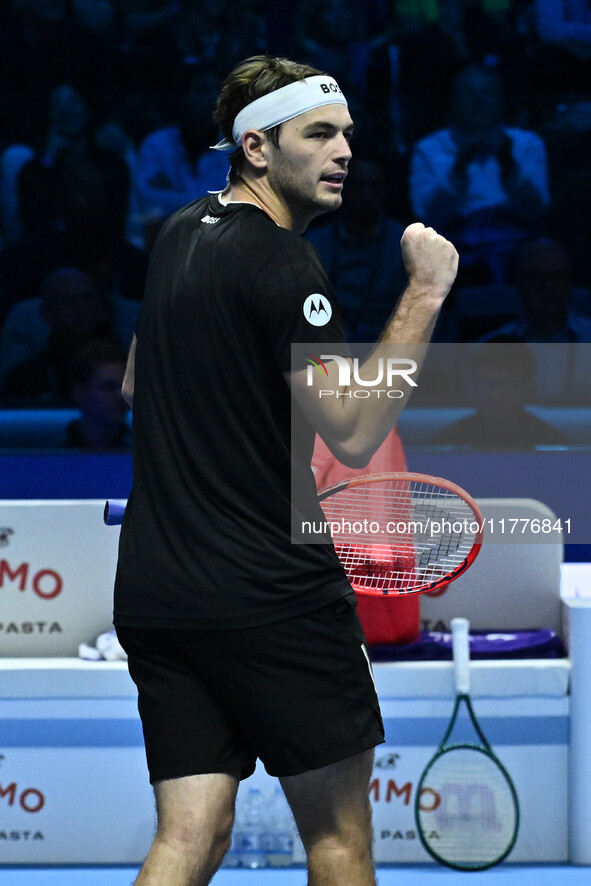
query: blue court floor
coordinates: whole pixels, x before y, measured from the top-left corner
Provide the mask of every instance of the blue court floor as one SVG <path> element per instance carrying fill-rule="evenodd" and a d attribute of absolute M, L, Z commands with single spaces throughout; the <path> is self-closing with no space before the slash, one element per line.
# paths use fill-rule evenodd
<path fill-rule="evenodd" d="M 503 865 L 486 871 L 463 873 L 437 866 L 403 865 L 399 866 L 383 866 L 378 869 L 378 886 L 452 886 L 459 877 L 465 877 L 467 886 L 557 886 L 589 886 L 591 882 L 591 868 L 557 865 Z M 12 866 L 0 867 L 0 886 L 131 886 L 137 873 L 137 867 L 87 867 L 81 866 L 61 868 L 52 867 L 30 868 Z M 306 877 L 304 869 L 293 868 L 282 871 L 245 871 L 221 870 L 213 879 L 214 886 L 306 886 Z"/>

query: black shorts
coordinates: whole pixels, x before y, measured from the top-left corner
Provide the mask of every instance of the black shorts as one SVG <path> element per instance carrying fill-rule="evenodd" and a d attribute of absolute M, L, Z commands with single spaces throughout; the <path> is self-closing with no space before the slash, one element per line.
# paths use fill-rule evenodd
<path fill-rule="evenodd" d="M 143 729 L 151 782 L 194 774 L 225 772 L 248 778 L 260 757 L 269 775 L 288 776 L 329 765 L 369 749 L 384 741 L 383 726 L 363 633 L 356 611 L 356 600 L 352 594 L 316 611 L 274 624 L 239 630 L 202 631 L 152 628 L 118 628 L 119 640 L 127 652 L 130 673 L 138 688 L 138 703 Z"/>

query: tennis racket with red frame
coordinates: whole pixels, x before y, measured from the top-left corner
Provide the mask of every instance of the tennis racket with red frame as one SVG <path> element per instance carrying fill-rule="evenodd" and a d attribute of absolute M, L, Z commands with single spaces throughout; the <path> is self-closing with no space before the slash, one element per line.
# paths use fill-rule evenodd
<path fill-rule="evenodd" d="M 336 550 L 354 590 L 359 594 L 382 595 L 399 595 L 437 591 L 462 574 L 474 561 L 480 550 L 483 534 L 483 519 L 478 505 L 461 487 L 447 480 L 417 473 L 382 473 L 354 477 L 320 491 L 318 497 L 329 527 Z"/>
<path fill-rule="evenodd" d="M 383 595 L 399 595 L 437 591 L 462 574 L 476 558 L 481 547 L 483 532 L 483 519 L 477 504 L 462 488 L 447 480 L 416 473 L 383 473 L 359 476 L 340 482 L 319 492 L 318 499 L 326 517 L 337 554 L 355 591 L 360 594 Z M 122 523 L 126 502 L 122 500 L 106 501 L 104 519 L 109 526 Z"/>

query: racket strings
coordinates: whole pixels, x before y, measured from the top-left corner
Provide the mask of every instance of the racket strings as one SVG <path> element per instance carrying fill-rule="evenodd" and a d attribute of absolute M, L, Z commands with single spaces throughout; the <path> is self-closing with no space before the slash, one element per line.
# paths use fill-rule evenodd
<path fill-rule="evenodd" d="M 417 820 L 423 840 L 438 859 L 452 865 L 467 869 L 491 865 L 504 857 L 514 841 L 518 820 L 518 814 L 514 794 L 508 779 L 500 764 L 486 752 L 475 748 L 450 748 L 439 756 L 426 772 L 421 782 Z"/>
<path fill-rule="evenodd" d="M 471 506 L 454 492 L 431 483 L 400 478 L 389 478 L 383 481 L 350 486 L 323 500 L 321 504 L 330 527 L 336 550 L 356 590 L 386 593 L 406 593 L 440 579 L 461 566 L 471 549 L 478 529 Z"/>

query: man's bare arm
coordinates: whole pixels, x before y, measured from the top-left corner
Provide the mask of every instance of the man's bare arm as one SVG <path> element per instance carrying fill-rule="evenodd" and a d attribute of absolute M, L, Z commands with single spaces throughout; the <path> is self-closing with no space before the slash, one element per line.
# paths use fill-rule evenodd
<path fill-rule="evenodd" d="M 135 373 L 135 355 L 137 339 L 134 334 L 129 352 L 123 381 L 122 386 L 122 395 L 124 399 L 130 407 L 133 405 L 134 383 Z"/>
<path fill-rule="evenodd" d="M 455 279 L 458 263 L 458 255 L 453 245 L 430 228 L 417 223 L 406 228 L 401 241 L 402 254 L 409 280 L 408 285 L 376 346 L 361 366 L 359 376 L 363 378 L 376 378 L 380 368 L 379 361 L 387 351 L 386 346 L 405 345 L 398 352 L 416 363 L 418 370 L 422 364 L 441 307 Z M 352 467 L 364 466 L 397 421 L 409 396 L 396 399 L 385 397 L 357 398 L 354 393 L 363 387 L 354 382 L 347 387 L 339 386 L 339 370 L 336 360 L 325 363 L 328 375 L 323 385 L 336 393 L 331 397 L 319 397 L 317 389 L 309 386 L 307 369 L 291 373 L 287 377 L 293 394 L 307 417 L 340 462 Z"/>

